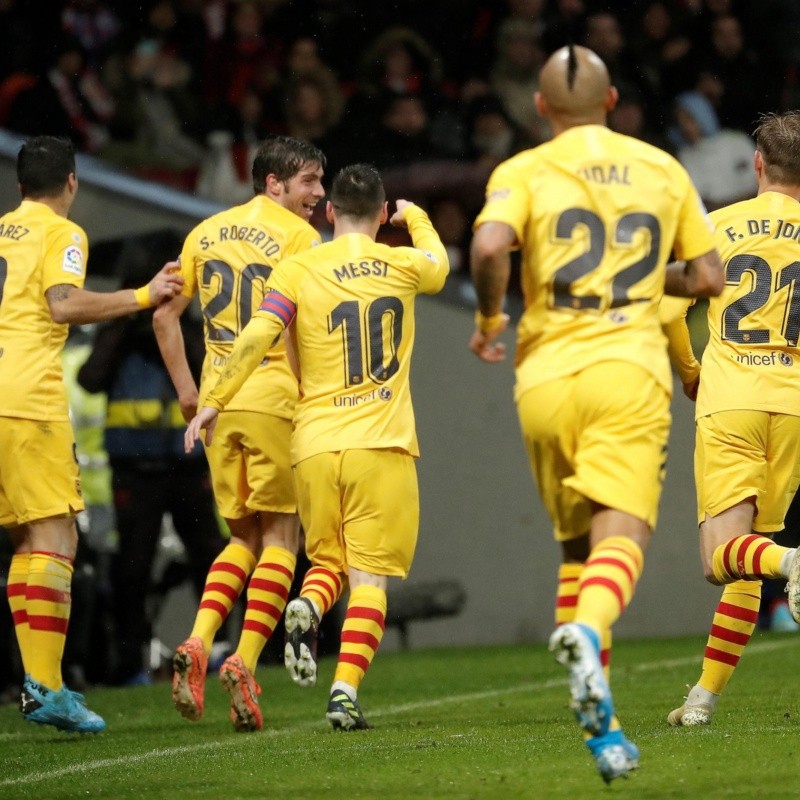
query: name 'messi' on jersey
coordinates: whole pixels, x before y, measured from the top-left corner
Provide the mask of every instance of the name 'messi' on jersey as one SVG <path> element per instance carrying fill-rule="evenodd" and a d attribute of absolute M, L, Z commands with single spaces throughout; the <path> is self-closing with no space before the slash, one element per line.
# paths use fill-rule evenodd
<path fill-rule="evenodd" d="M 333 274 L 339 283 L 347 280 L 370 275 L 384 277 L 388 276 L 389 264 L 384 261 L 378 260 L 364 260 L 357 262 L 349 262 L 333 268 Z"/>

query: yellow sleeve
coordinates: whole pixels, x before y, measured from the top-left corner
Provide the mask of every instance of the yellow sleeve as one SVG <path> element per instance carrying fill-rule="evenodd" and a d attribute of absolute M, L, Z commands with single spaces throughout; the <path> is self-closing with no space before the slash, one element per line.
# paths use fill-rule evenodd
<path fill-rule="evenodd" d="M 250 375 L 262 361 L 284 327 L 279 318 L 272 314 L 260 316 L 254 315 L 237 338 L 227 363 L 220 375 L 216 384 L 204 400 L 204 405 L 222 410 L 232 399 Z"/>
<path fill-rule="evenodd" d="M 66 223 L 54 226 L 48 231 L 43 262 L 43 289 L 46 290 L 56 285 L 67 284 L 81 288 L 84 284 L 88 259 L 88 241 L 84 231 L 72 223 Z"/>
<path fill-rule="evenodd" d="M 420 292 L 434 294 L 442 289 L 449 271 L 449 261 L 446 249 L 441 241 L 426 212 L 417 206 L 408 206 L 405 211 L 404 215 L 415 250 L 421 251 L 420 257 L 415 259 L 420 267 L 420 282 L 418 288 Z"/>
<path fill-rule="evenodd" d="M 184 280 L 184 284 L 181 293 L 184 297 L 193 298 L 197 291 L 197 278 L 195 266 L 195 258 L 196 246 L 195 248 L 196 234 L 193 230 L 184 242 L 179 258 L 181 266 L 181 276 Z"/>
<path fill-rule="evenodd" d="M 674 245 L 675 258 L 679 260 L 691 260 L 707 253 L 715 248 L 714 226 L 696 189 L 683 167 L 677 165 L 686 183 L 686 189 L 684 199 L 680 211 Z"/>
<path fill-rule="evenodd" d="M 530 168 L 521 169 L 516 157 L 502 163 L 493 171 L 487 185 L 485 203 L 473 225 L 473 231 L 486 222 L 496 222 L 505 223 L 513 229 L 516 237 L 516 243 L 514 249 L 518 249 L 519 243 L 523 238 L 526 223 L 530 215 L 531 200 L 529 188 L 522 176 L 530 172 Z"/>
<path fill-rule="evenodd" d="M 668 352 L 671 363 L 683 384 L 690 384 L 700 376 L 700 365 L 693 352 L 690 336 L 686 320 L 688 309 L 694 301 L 689 302 L 681 298 L 665 298 L 662 301 L 659 311 L 663 329 L 668 341 Z"/>

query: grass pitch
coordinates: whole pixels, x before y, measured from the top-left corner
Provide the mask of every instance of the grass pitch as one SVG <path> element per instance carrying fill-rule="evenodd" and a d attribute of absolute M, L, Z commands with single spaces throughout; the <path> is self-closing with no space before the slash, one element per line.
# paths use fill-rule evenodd
<path fill-rule="evenodd" d="M 573 800 L 622 796 L 633 798 L 763 798 L 771 800 L 800 797 L 800 696 L 796 679 L 800 650 L 800 634 L 755 634 L 709 728 L 671 729 L 664 719 L 699 675 L 704 638 L 619 642 L 615 647 L 611 677 L 615 701 L 627 735 L 641 747 L 641 767 L 632 777 L 605 785 L 600 779 L 567 706 L 566 675 L 542 645 L 464 649 L 442 649 L 378 655 L 360 692 L 360 702 L 373 730 L 334 734 L 323 717 L 334 660 L 323 659 L 316 688 L 296 688 L 280 666 L 259 669 L 266 729 L 258 734 L 235 734 L 228 719 L 227 698 L 213 675 L 207 684 L 205 716 L 199 723 L 187 723 L 171 706 L 169 685 L 90 691 L 90 706 L 105 717 L 109 730 L 96 736 L 67 735 L 24 722 L 15 707 L 0 707 L 0 798 L 51 800 L 62 798 L 181 798 L 275 798 L 282 800 L 378 798 L 384 800 L 419 798 Z"/>

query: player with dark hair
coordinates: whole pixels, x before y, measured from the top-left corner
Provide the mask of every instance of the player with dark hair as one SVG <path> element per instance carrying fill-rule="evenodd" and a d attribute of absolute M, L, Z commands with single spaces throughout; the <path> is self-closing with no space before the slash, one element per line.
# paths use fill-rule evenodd
<path fill-rule="evenodd" d="M 708 582 L 725 586 L 712 623 L 699 680 L 683 704 L 667 716 L 672 726 L 709 725 L 720 696 L 731 677 L 757 622 L 762 578 L 788 578 L 789 609 L 800 622 L 800 549 L 781 547 L 770 540 L 781 528 L 800 481 L 800 388 L 794 368 L 800 364 L 800 311 L 798 246 L 800 232 L 800 111 L 765 115 L 756 128 L 754 166 L 758 187 L 757 197 L 712 212 L 718 247 L 725 265 L 726 283 L 722 294 L 710 301 L 708 311 L 709 340 L 699 370 L 690 368 L 694 359 L 685 323 L 670 340 L 675 342 L 679 362 L 691 365 L 681 376 L 689 395 L 697 397 L 695 467 L 702 567 Z"/>
<path fill-rule="evenodd" d="M 360 729 L 368 727 L 357 700 L 358 689 L 380 643 L 385 625 L 387 576 L 408 576 L 418 535 L 419 501 L 415 459 L 419 454 L 409 383 L 415 329 L 414 306 L 416 294 L 439 292 L 449 272 L 446 251 L 423 209 L 400 199 L 390 222 L 408 229 L 415 247 L 389 247 L 374 240 L 388 213 L 383 186 L 375 167 L 360 164 L 346 167 L 335 178 L 326 211 L 334 228 L 333 241 L 281 263 L 271 275 L 265 300 L 241 335 L 218 382 L 186 432 L 187 449 L 207 427 L 206 442 L 218 436 L 221 413 L 260 362 L 273 339 L 289 326 L 299 359 L 302 394 L 295 413 L 292 452 L 299 511 L 306 537 L 306 550 L 312 566 L 304 578 L 300 596 L 287 605 L 285 663 L 294 681 L 308 687 L 316 681 L 316 634 L 320 620 L 350 584 L 350 593 L 342 631 L 339 657 L 326 714 L 334 729 Z"/>
<path fill-rule="evenodd" d="M 82 696 L 64 686 L 61 667 L 70 613 L 73 567 L 78 541 L 75 518 L 84 505 L 60 357 L 71 324 L 84 324 L 124 316 L 173 297 L 183 284 L 171 261 L 146 286 L 103 294 L 83 289 L 89 248 L 84 230 L 67 219 L 78 189 L 73 145 L 68 140 L 42 135 L 24 142 L 17 157 L 17 177 L 23 201 L 16 209 L 0 217 L 0 461 L 0 525 L 6 528 L 15 548 L 8 575 L 7 593 L 25 673 L 20 709 L 25 719 L 67 731 L 98 732 L 106 727 L 104 720 L 85 706 Z"/>
<path fill-rule="evenodd" d="M 294 574 L 299 540 L 299 528 L 289 454 L 289 443 L 298 387 L 281 337 L 227 408 L 219 423 L 215 445 L 206 449 L 216 502 L 231 531 L 230 542 L 212 564 L 190 636 L 177 649 L 173 659 L 173 703 L 187 720 L 198 720 L 203 714 L 205 678 L 213 639 L 250 577 L 243 629 L 237 649 L 220 668 L 220 680 L 231 697 L 231 718 L 236 731 L 260 730 L 264 721 L 257 700 L 261 690 L 253 676 L 260 654 L 283 613 Z M 186 421 L 196 414 L 199 390 L 188 366 L 179 319 L 195 295 L 199 295 L 205 325 L 206 355 L 199 394 L 201 403 L 227 362 L 236 339 L 261 302 L 271 270 L 282 259 L 319 244 L 319 235 L 309 223 L 314 207 L 325 194 L 321 183 L 326 157 L 309 142 L 280 135 L 266 140 L 258 149 L 252 169 L 255 197 L 246 203 L 219 213 L 200 223 L 186 238 L 180 257 L 184 291 L 155 312 L 154 325 L 161 352 L 175 386 Z"/>
<path fill-rule="evenodd" d="M 553 126 L 554 139 L 499 164 L 488 182 L 485 206 L 476 220 L 470 258 L 479 307 L 470 347 L 483 361 L 494 362 L 505 358 L 504 344 L 495 341 L 509 323 L 502 309 L 510 273 L 509 250 L 522 250 L 522 281 L 525 309 L 517 330 L 515 397 L 525 444 L 541 496 L 562 549 L 557 601 L 557 626 L 549 645 L 569 673 L 572 705 L 600 774 L 607 782 L 638 767 L 638 748 L 623 735 L 603 667 L 608 664 L 611 628 L 631 600 L 643 566 L 643 554 L 656 522 L 670 421 L 671 374 L 657 309 L 664 290 L 684 296 L 714 296 L 723 288 L 721 267 L 703 206 L 684 169 L 671 156 L 647 144 L 610 131 L 604 123 L 618 96 L 600 57 L 584 47 L 565 47 L 555 52 L 542 68 L 535 107 Z M 667 270 L 665 265 L 673 249 L 687 262 Z"/>

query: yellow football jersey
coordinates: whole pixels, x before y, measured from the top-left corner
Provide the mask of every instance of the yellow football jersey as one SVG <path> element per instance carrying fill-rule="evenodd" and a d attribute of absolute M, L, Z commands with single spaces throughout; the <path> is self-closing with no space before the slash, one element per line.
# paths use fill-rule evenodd
<path fill-rule="evenodd" d="M 756 197 L 713 212 L 711 216 L 717 228 L 716 243 L 725 265 L 726 281 L 722 294 L 710 300 L 708 314 L 709 340 L 703 356 L 700 386 L 697 401 L 697 417 L 724 410 L 748 409 L 800 415 L 800 252 L 800 206 L 796 200 L 777 192 L 765 192 Z"/>
<path fill-rule="evenodd" d="M 302 383 L 302 395 L 296 409 L 292 445 L 293 464 L 318 453 L 361 448 L 398 448 L 416 457 L 419 453 L 409 382 L 409 371 L 415 331 L 414 306 L 417 293 L 437 293 L 443 286 L 449 269 L 446 252 L 424 211 L 412 206 L 405 214 L 416 247 L 389 247 L 361 234 L 349 233 L 279 264 L 269 279 L 269 293 L 236 347 L 241 353 L 251 348 L 251 363 L 259 358 L 265 345 L 294 320 Z M 207 405 L 224 406 L 232 390 L 224 381 L 207 397 Z"/>
<path fill-rule="evenodd" d="M 658 308 L 663 292 L 666 263 L 672 252 L 679 259 L 692 259 L 714 249 L 712 226 L 687 173 L 674 158 L 652 146 L 595 124 L 571 128 L 547 143 L 514 156 L 496 168 L 488 183 L 486 202 L 474 225 L 500 221 L 512 227 L 522 250 L 522 287 L 526 306 L 518 327 L 516 396 L 535 385 L 566 375 L 602 360 L 624 360 L 643 366 L 670 392 L 672 385 L 664 337 L 659 323 Z"/>
<path fill-rule="evenodd" d="M 264 195 L 258 195 L 248 202 L 221 212 L 203 221 L 188 235 L 181 253 L 181 273 L 185 282 L 182 294 L 190 298 L 198 292 L 204 320 L 206 351 L 199 392 L 201 405 L 210 387 L 214 385 L 229 356 L 235 340 L 263 299 L 267 280 L 276 264 L 282 259 L 312 247 L 320 241 L 318 232 L 307 222 Z M 279 340 L 229 405 L 230 410 L 267 412 L 284 418 L 291 418 L 298 393 L 296 380 L 287 362 L 285 345 Z"/>
<path fill-rule="evenodd" d="M 50 288 L 62 284 L 83 287 L 89 247 L 85 233 L 78 225 L 57 214 L 45 204 L 25 199 L 18 208 L 0 217 L 0 415 L 37 420 L 63 421 L 69 419 L 67 392 L 64 384 L 60 355 L 68 334 L 68 325 L 54 322 L 44 293 Z"/>

